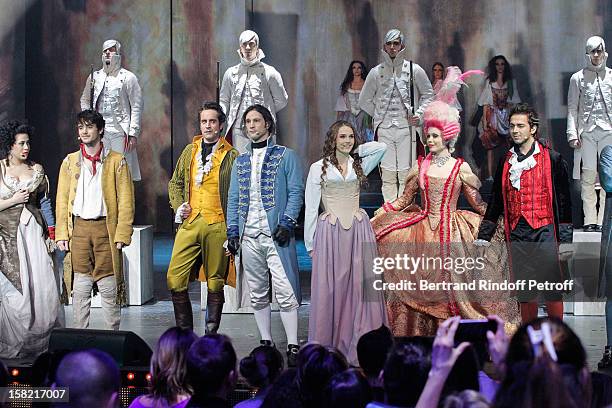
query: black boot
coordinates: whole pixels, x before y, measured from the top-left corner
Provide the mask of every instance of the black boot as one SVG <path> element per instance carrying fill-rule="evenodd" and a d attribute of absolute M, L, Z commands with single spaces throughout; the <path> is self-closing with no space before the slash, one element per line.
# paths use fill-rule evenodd
<path fill-rule="evenodd" d="M 219 327 L 221 319 L 222 312 L 224 301 L 224 295 L 223 291 L 219 292 L 212 292 L 208 291 L 207 302 L 207 308 L 205 318 L 206 322 L 205 325 L 205 334 L 216 333 Z"/>
<path fill-rule="evenodd" d="M 184 291 L 176 292 L 172 291 L 172 301 L 174 310 L 176 326 L 183 328 L 187 328 L 193 330 L 193 317 L 192 306 L 189 297 L 188 291 L 186 290 Z"/>
<path fill-rule="evenodd" d="M 612 347 L 610 346 L 605 346 L 603 357 L 599 363 L 598 364 L 598 369 L 600 370 L 610 368 L 612 365 Z"/>
<path fill-rule="evenodd" d="M 286 353 L 287 355 L 287 366 L 290 367 L 296 367 L 297 365 L 297 359 L 298 353 L 300 348 L 299 345 L 292 344 L 288 344 Z"/>

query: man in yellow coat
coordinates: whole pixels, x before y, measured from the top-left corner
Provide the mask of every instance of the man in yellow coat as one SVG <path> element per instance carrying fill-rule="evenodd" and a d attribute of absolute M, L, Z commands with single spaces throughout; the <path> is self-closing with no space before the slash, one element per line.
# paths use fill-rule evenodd
<path fill-rule="evenodd" d="M 105 324 L 108 329 L 118 330 L 120 323 L 120 306 L 126 304 L 126 293 L 122 270 L 122 248 L 131 243 L 134 208 L 134 193 L 131 175 L 123 155 L 106 149 L 101 142 L 105 121 L 97 111 L 86 110 L 77 114 L 77 125 L 80 142 L 80 150 L 67 155 L 60 168 L 56 202 L 56 241 L 59 249 L 67 252 L 64 263 L 64 276 L 68 295 L 72 292 L 75 328 L 88 328 L 89 322 L 92 286 L 95 282 L 100 293 Z"/>
<path fill-rule="evenodd" d="M 198 279 L 207 282 L 208 294 L 205 321 L 205 333 L 215 333 L 219 328 L 224 300 L 224 286 L 228 277 L 229 260 L 225 253 L 224 243 L 227 238 L 226 234 L 227 200 L 232 166 L 239 153 L 220 134 L 227 117 L 218 102 L 206 102 L 201 107 L 198 116 L 201 134 L 194 137 L 192 142 L 185 147 L 178 161 L 168 187 L 170 203 L 176 215 L 175 222 L 181 224 L 176 235 L 172 255 L 167 274 L 167 283 L 172 295 L 176 326 L 193 329 L 193 315 L 187 285 L 201 265 L 204 270 L 198 275 Z"/>

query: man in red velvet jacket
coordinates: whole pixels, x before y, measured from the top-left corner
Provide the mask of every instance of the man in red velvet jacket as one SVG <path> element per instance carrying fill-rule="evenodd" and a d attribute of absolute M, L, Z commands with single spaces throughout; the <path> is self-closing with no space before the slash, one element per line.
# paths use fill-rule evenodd
<path fill-rule="evenodd" d="M 542 295 L 546 302 L 548 315 L 563 318 L 563 304 L 560 291 L 554 290 L 539 290 L 535 287 L 529 288 L 529 282 L 548 283 L 563 282 L 563 275 L 558 254 L 558 242 L 571 242 L 572 235 L 568 166 L 560 154 L 550 149 L 538 140 L 539 119 L 536 111 L 527 104 L 517 104 L 510 113 L 510 135 L 514 144 L 505 156 L 498 167 L 485 216 L 481 224 L 476 244 L 490 241 L 495 231 L 500 216 L 504 216 L 504 222 L 506 241 L 510 243 L 510 264 L 514 280 L 526 280 L 525 290 L 517 292 L 523 323 L 537 317 L 538 303 L 538 296 Z"/>

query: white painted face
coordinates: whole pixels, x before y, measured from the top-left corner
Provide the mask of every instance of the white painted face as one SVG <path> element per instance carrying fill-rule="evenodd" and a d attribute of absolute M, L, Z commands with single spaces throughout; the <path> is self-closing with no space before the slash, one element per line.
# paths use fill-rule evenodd
<path fill-rule="evenodd" d="M 248 41 L 240 44 L 240 50 L 241 54 L 245 60 L 249 61 L 249 62 L 254 60 L 257 56 L 259 50 L 257 42 L 253 39 L 252 39 Z"/>
<path fill-rule="evenodd" d="M 603 61 L 605 53 L 602 43 L 596 48 L 594 49 L 589 52 L 590 59 L 593 66 L 599 66 Z"/>
<path fill-rule="evenodd" d="M 404 47 L 399 38 L 388 42 L 384 44 L 384 51 L 388 54 L 391 59 L 395 58 L 398 54 Z"/>

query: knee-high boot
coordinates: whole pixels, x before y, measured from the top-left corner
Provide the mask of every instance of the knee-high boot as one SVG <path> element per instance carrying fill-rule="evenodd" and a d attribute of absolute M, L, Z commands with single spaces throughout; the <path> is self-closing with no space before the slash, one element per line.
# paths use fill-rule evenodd
<path fill-rule="evenodd" d="M 216 333 L 220 325 L 221 318 L 224 301 L 224 291 L 216 292 L 212 292 L 208 291 L 207 302 L 207 306 L 205 318 L 205 333 Z"/>
<path fill-rule="evenodd" d="M 184 328 L 188 328 L 193 330 L 193 315 L 191 303 L 189 297 L 188 290 L 176 292 L 174 291 L 171 292 L 176 324 L 179 327 Z"/>

